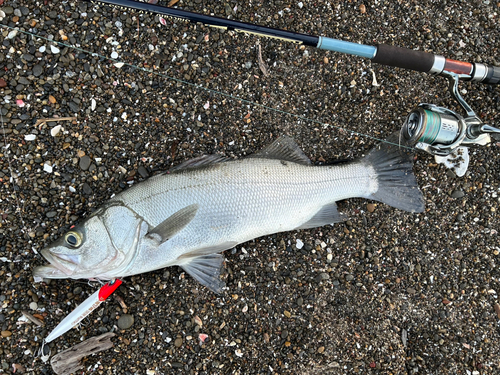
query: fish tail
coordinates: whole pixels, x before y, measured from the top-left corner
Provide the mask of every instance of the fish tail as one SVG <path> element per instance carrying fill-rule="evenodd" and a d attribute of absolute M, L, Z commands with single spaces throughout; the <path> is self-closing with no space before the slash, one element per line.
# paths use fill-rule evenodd
<path fill-rule="evenodd" d="M 370 151 L 363 161 L 375 170 L 377 179 L 377 191 L 366 197 L 385 203 L 399 209 L 411 212 L 424 212 L 424 197 L 418 187 L 417 181 L 413 173 L 413 163 L 414 153 L 412 149 L 407 148 L 402 144 L 398 132 L 387 138 L 386 142 L 383 142 Z"/>

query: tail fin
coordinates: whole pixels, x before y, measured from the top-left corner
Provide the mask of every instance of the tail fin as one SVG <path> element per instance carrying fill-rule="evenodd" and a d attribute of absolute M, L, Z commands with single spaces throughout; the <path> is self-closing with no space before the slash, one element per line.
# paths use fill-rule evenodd
<path fill-rule="evenodd" d="M 398 146 L 400 145 L 405 146 L 400 142 L 399 133 L 395 133 L 388 137 L 386 141 L 391 143 L 383 142 L 374 148 L 362 161 L 376 170 L 378 186 L 378 190 L 374 193 L 367 197 L 384 203 L 399 209 L 411 212 L 424 212 L 424 198 L 418 187 L 416 179 L 413 173 L 413 158 L 414 154 L 411 149 Z"/>

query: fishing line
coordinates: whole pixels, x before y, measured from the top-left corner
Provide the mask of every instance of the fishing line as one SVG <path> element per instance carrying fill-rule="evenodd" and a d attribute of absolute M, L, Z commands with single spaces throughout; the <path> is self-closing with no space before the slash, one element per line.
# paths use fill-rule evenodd
<path fill-rule="evenodd" d="M 15 189 L 16 185 L 17 174 L 13 170 L 11 159 L 9 154 L 10 152 L 9 147 L 10 149 L 10 144 L 7 143 L 6 129 L 5 128 L 4 119 L 2 111 L 0 109 L 0 119 L 2 127 L 3 139 L 4 143 L 3 147 L 5 151 L 4 155 L 7 155 L 8 167 L 11 175 L 9 180 L 13 184 L 14 188 L 12 192 L 14 198 L 16 202 L 16 211 L 14 212 L 19 212 L 22 225 L 21 231 L 25 231 L 26 226 L 22 216 L 22 211 L 19 198 L 17 194 Z M 19 191 L 20 189 L 18 185 Z"/>
<path fill-rule="evenodd" d="M 190 86 L 196 89 L 203 90 L 207 92 L 225 97 L 233 100 L 242 102 L 253 106 L 258 107 L 284 115 L 287 115 L 302 120 L 321 125 L 325 127 L 331 127 L 335 129 L 371 139 L 380 142 L 386 143 L 411 150 L 415 148 L 400 144 L 397 144 L 366 134 L 331 124 L 325 122 L 282 110 L 239 97 L 220 91 L 177 78 L 146 68 L 99 54 L 99 53 L 89 51 L 82 48 L 70 45 L 59 41 L 51 40 L 33 33 L 9 26 L 4 24 L 0 24 L 0 27 L 4 27 L 12 30 L 16 30 L 27 35 L 44 40 L 50 43 L 56 43 L 62 46 L 66 47 L 97 57 L 117 63 L 125 65 L 135 69 L 139 70 L 170 80 Z"/>

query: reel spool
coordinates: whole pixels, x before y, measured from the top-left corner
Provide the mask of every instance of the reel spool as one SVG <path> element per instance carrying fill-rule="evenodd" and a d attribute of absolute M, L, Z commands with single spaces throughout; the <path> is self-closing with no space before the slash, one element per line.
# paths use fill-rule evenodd
<path fill-rule="evenodd" d="M 463 143 L 466 136 L 466 132 L 467 126 L 466 121 L 463 117 L 448 109 L 429 104 L 421 104 L 411 112 L 407 118 L 402 128 L 402 135 L 408 143 L 416 148 L 434 155 L 445 156 L 449 154 Z"/>

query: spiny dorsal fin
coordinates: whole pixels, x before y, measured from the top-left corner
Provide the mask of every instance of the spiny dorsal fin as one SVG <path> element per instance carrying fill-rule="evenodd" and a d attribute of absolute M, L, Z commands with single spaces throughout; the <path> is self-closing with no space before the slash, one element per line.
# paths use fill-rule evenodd
<path fill-rule="evenodd" d="M 214 154 L 212 155 L 204 155 L 186 161 L 178 165 L 171 168 L 167 173 L 172 173 L 187 169 L 191 169 L 203 167 L 219 163 L 225 162 L 231 160 L 231 159 L 223 155 Z"/>
<path fill-rule="evenodd" d="M 304 153 L 291 137 L 287 136 L 281 136 L 275 141 L 270 145 L 258 152 L 249 156 L 249 157 L 260 158 L 274 159 L 292 162 L 300 164 L 308 165 L 312 164 L 310 160 Z"/>

